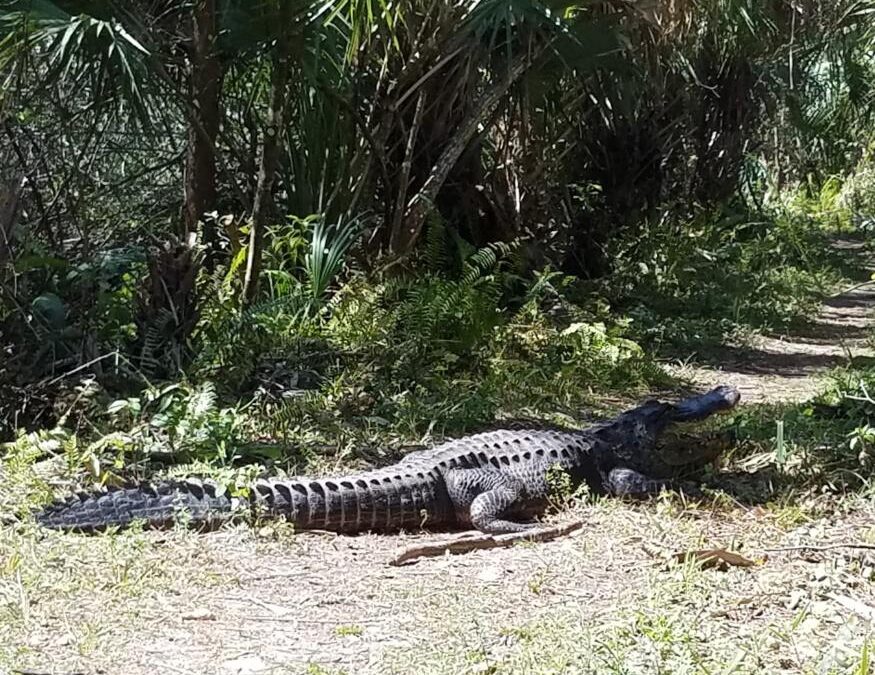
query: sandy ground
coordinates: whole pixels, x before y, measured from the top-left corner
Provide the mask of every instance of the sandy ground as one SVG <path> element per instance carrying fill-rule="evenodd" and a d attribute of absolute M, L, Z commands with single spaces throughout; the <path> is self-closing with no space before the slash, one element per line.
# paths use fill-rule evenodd
<path fill-rule="evenodd" d="M 23 672 L 68 673 L 357 673 L 828 672 L 860 654 L 872 617 L 875 550 L 844 545 L 875 546 L 871 511 L 862 503 L 824 518 L 805 516 L 793 510 L 739 507 L 721 511 L 691 509 L 669 499 L 639 507 L 608 501 L 570 513 L 586 520 L 586 528 L 558 541 L 425 560 L 402 568 L 386 564 L 396 548 L 428 537 L 339 537 L 241 529 L 199 536 L 181 532 L 94 538 L 53 535 L 32 543 L 22 562 L 30 568 L 13 579 L 4 602 L 15 603 L 28 630 L 0 628 L 0 638 L 19 640 L 8 655 Z M 709 547 L 732 547 L 757 565 L 720 570 L 665 563 L 670 554 Z M 813 552 L 795 549 L 801 545 L 821 547 Z"/>

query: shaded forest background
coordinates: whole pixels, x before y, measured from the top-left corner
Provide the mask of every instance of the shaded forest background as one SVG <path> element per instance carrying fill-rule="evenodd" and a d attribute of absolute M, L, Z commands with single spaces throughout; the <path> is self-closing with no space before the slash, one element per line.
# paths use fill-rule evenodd
<path fill-rule="evenodd" d="M 688 352 L 805 320 L 852 268 L 829 244 L 837 236 L 865 236 L 875 217 L 875 4 L 848 0 L 684 0 L 570 3 L 529 1 L 238 0 L 58 2 L 20 0 L 0 3 L 0 441 L 37 431 L 36 453 L 63 450 L 73 466 L 104 482 L 114 473 L 192 461 L 224 466 L 255 461 L 369 461 L 435 434 L 459 433 L 513 414 L 572 420 L 598 394 L 633 394 L 668 383 L 654 357 Z"/>

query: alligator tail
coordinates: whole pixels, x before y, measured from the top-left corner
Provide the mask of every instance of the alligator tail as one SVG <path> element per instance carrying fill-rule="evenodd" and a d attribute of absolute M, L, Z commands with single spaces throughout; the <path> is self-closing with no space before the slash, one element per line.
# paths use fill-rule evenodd
<path fill-rule="evenodd" d="M 229 519 L 234 511 L 234 501 L 229 493 L 223 487 L 190 479 L 179 481 L 172 481 L 154 485 L 139 485 L 134 487 L 114 488 L 99 492 L 78 494 L 63 500 L 59 500 L 45 507 L 36 517 L 38 522 L 45 527 L 59 530 L 89 532 L 98 531 L 114 526 L 126 526 L 135 521 L 142 521 L 145 526 L 151 528 L 167 528 L 178 522 L 184 522 L 192 526 L 207 529 Z"/>
<path fill-rule="evenodd" d="M 430 524 L 443 522 L 451 518 L 451 510 L 435 473 L 410 468 L 408 473 L 378 471 L 337 479 L 284 479 L 257 480 L 249 488 L 247 498 L 233 499 L 224 487 L 192 479 L 111 489 L 101 492 L 80 494 L 51 504 L 36 515 L 37 522 L 48 528 L 70 531 L 93 532 L 112 527 L 123 527 L 140 520 L 148 528 L 166 528 L 178 523 L 200 529 L 212 529 L 239 513 L 255 519 L 261 517 L 287 519 L 300 529 L 323 529 L 341 532 L 380 531 L 422 526 L 424 510 L 428 512 Z"/>

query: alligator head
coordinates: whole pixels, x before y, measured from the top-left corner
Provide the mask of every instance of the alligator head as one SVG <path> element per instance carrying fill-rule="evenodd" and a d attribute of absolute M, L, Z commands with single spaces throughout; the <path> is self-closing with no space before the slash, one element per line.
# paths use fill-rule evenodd
<path fill-rule="evenodd" d="M 674 404 L 651 401 L 620 416 L 613 425 L 606 425 L 600 433 L 609 439 L 617 456 L 624 465 L 650 476 L 669 477 L 684 473 L 686 469 L 702 467 L 712 462 L 733 443 L 733 435 L 726 431 L 698 433 L 693 434 L 680 430 L 676 424 L 683 425 L 703 420 L 714 414 L 724 412 L 735 407 L 740 399 L 740 393 L 733 387 L 722 385 L 704 394 L 693 396 Z"/>
<path fill-rule="evenodd" d="M 667 433 L 662 434 L 656 444 L 656 454 L 663 463 L 671 467 L 697 467 L 707 465 L 715 460 L 735 442 L 735 434 L 728 430 L 719 430 L 696 434 L 692 434 L 671 428 Z M 673 421 L 684 423 L 701 420 L 713 414 L 727 411 L 735 407 L 742 397 L 736 388 L 722 384 L 703 395 L 686 399 L 673 406 Z"/>

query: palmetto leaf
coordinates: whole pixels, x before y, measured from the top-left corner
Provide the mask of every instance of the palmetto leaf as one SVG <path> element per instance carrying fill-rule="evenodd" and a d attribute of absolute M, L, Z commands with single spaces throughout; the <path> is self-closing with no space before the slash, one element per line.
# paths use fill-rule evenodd
<path fill-rule="evenodd" d="M 147 86 L 154 75 L 150 63 L 151 53 L 121 22 L 122 13 L 107 12 L 109 5 L 102 7 L 102 3 L 50 2 L 46 0 L 16 0 L 4 4 L 0 10 L 0 71 L 7 70 L 20 59 L 28 58 L 42 65 L 42 86 L 47 89 L 55 87 L 72 87 L 89 92 L 94 101 L 124 109 L 128 108 L 139 122 L 149 125 L 155 116 L 148 99 Z M 106 10 L 100 14 L 82 13 L 83 7 Z"/>
<path fill-rule="evenodd" d="M 347 252 L 360 231 L 360 223 L 354 220 L 332 226 L 326 226 L 324 220 L 320 218 L 315 220 L 312 235 L 309 252 L 305 256 L 304 266 L 306 275 L 306 283 L 309 290 L 310 301 L 316 306 L 321 304 L 329 287 L 343 267 Z"/>

